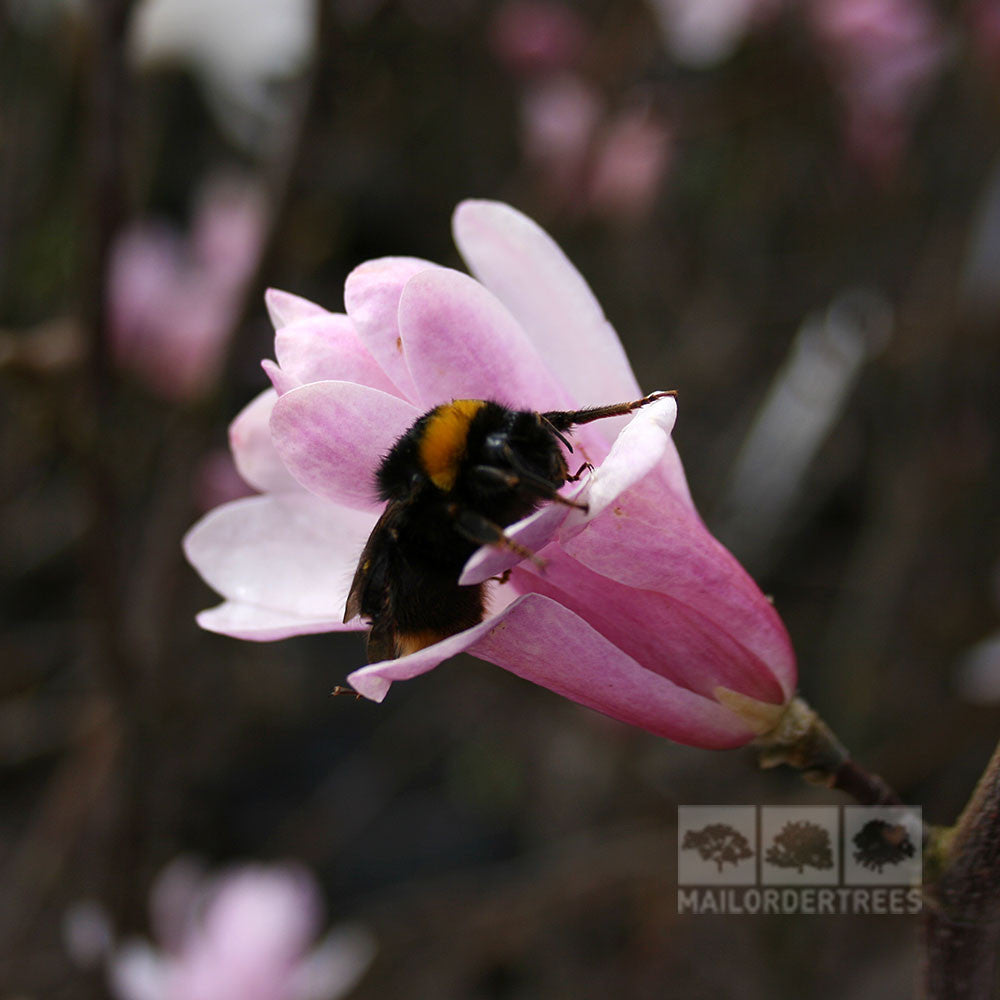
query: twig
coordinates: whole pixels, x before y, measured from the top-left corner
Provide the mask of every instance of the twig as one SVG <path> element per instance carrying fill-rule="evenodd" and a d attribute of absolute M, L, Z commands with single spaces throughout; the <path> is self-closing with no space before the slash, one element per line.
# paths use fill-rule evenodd
<path fill-rule="evenodd" d="M 80 418 L 82 455 L 89 484 L 91 508 L 84 585 L 95 631 L 93 657 L 98 682 L 109 698 L 112 722 L 121 736 L 122 752 L 118 757 L 120 820 L 113 832 L 104 873 L 106 901 L 118 927 L 131 927 L 140 912 L 129 879 L 122 879 L 122 872 L 134 872 L 143 820 L 143 781 L 135 748 L 141 744 L 136 731 L 142 724 L 141 678 L 126 644 L 122 623 L 124 590 L 118 540 L 120 536 L 119 486 L 116 479 L 113 444 L 118 390 L 111 360 L 105 295 L 112 246 L 124 219 L 126 178 L 124 156 L 128 85 L 125 61 L 125 37 L 132 0 L 92 0 L 89 9 L 90 46 L 87 77 L 88 113 L 84 137 L 86 161 L 83 207 L 86 214 L 79 315 L 86 345 L 85 392 Z"/>
<path fill-rule="evenodd" d="M 879 776 L 867 770 L 854 760 L 830 728 L 803 699 L 796 697 L 788 705 L 776 727 L 756 741 L 759 765 L 763 768 L 772 768 L 783 764 L 799 769 L 810 782 L 842 791 L 863 805 L 899 805 L 902 801 L 896 792 Z"/>

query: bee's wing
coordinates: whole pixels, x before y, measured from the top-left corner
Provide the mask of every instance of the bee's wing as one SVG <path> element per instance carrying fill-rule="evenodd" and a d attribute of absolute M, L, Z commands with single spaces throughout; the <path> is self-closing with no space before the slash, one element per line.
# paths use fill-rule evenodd
<path fill-rule="evenodd" d="M 344 618 L 345 623 L 363 614 L 373 618 L 384 605 L 390 549 L 393 539 L 393 523 L 398 520 L 401 504 L 397 501 L 389 503 L 376 524 L 366 543 L 353 578 L 346 603 Z"/>

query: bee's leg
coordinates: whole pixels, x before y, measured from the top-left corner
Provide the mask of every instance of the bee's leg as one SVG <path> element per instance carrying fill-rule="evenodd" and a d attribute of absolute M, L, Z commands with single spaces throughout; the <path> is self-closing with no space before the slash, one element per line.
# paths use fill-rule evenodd
<path fill-rule="evenodd" d="M 469 540 L 481 545 L 491 545 L 507 549 L 530 561 L 540 569 L 544 568 L 545 562 L 529 549 L 506 536 L 502 527 L 475 512 L 452 504 L 448 511 L 453 515 L 455 529 Z"/>
<path fill-rule="evenodd" d="M 568 482 L 574 483 L 579 481 L 585 471 L 594 472 L 594 466 L 589 462 L 584 462 L 580 467 L 575 474 L 567 477 Z"/>
<path fill-rule="evenodd" d="M 352 696 L 359 701 L 362 696 L 360 693 L 351 688 L 345 687 L 337 684 L 331 692 L 331 696 L 335 697 L 344 695 Z"/>
<path fill-rule="evenodd" d="M 546 499 L 578 509 L 587 510 L 587 506 L 565 498 L 558 493 L 558 488 L 552 483 L 526 469 L 516 456 L 512 449 L 505 449 L 505 455 L 514 467 L 518 469 L 518 473 L 511 473 L 494 466 L 484 465 L 474 466 L 469 473 L 481 481 L 490 485 L 514 489 L 523 484 Z"/>
<path fill-rule="evenodd" d="M 654 392 L 636 401 L 572 411 L 554 411 L 542 413 L 541 417 L 557 431 L 566 431 L 573 427 L 608 417 L 626 415 L 659 399 L 676 395 L 676 390 Z"/>

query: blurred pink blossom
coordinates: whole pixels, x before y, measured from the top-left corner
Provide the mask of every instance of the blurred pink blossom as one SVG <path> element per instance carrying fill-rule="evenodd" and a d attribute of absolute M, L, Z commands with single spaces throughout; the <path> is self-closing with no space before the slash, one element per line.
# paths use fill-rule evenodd
<path fill-rule="evenodd" d="M 334 1000 L 352 989 L 369 964 L 374 949 L 369 935 L 359 929 L 338 929 L 310 950 L 321 923 L 322 905 L 317 885 L 305 870 L 295 867 L 246 867 L 209 879 L 190 863 L 182 861 L 169 866 L 155 883 L 151 898 L 153 919 L 163 950 L 135 940 L 114 951 L 108 967 L 112 991 L 117 1000 Z"/>
<path fill-rule="evenodd" d="M 598 91 L 576 74 L 559 74 L 542 79 L 526 89 L 522 98 L 522 143 L 526 160 L 536 173 L 542 193 L 549 205 L 575 215 L 597 215 L 613 220 L 627 221 L 641 216 L 652 207 L 671 164 L 672 135 L 662 116 L 652 109 L 641 105 L 611 115 Z"/>
<path fill-rule="evenodd" d="M 578 65 L 590 41 L 589 27 L 577 10 L 567 4 L 546 0 L 506 0 L 495 12 L 490 28 L 490 44 L 496 58 L 509 71 L 518 75 L 548 74 L 571 69 Z"/>
<path fill-rule="evenodd" d="M 938 19 L 924 0 L 811 0 L 810 19 L 842 102 L 847 146 L 855 157 L 876 174 L 890 175 L 896 167 L 906 146 L 918 103 L 940 67 L 945 53 L 945 43 Z"/>
<path fill-rule="evenodd" d="M 231 427 L 231 443 L 240 473 L 264 494 L 222 506 L 204 517 L 184 539 L 188 559 L 226 600 L 198 617 L 203 628 L 258 642 L 311 633 L 363 629 L 364 621 L 343 622 L 348 589 L 360 552 L 381 511 L 373 480 L 379 460 L 424 411 L 454 398 L 492 399 L 530 410 L 562 409 L 638 398 L 641 392 L 619 341 L 587 285 L 552 239 L 530 220 L 503 203 L 470 201 L 460 204 L 453 219 L 456 242 L 476 278 L 414 258 L 384 258 L 359 265 L 346 280 L 346 314 L 332 314 L 286 293 L 269 292 L 268 303 L 276 327 L 275 362 L 263 362 L 274 385 L 243 410 Z M 414 653 L 358 669 L 348 679 L 362 695 L 381 701 L 393 681 L 416 677 L 465 650 L 607 715 L 681 742 L 708 747 L 739 746 L 776 722 L 795 685 L 794 654 L 779 616 L 732 556 L 709 534 L 693 505 L 671 432 L 677 411 L 673 398 L 662 398 L 626 418 L 606 419 L 573 431 L 576 454 L 594 464 L 594 472 L 566 490 L 588 510 L 548 503 L 506 533 L 546 559 L 544 573 L 507 550 L 481 549 L 467 562 L 460 583 L 478 583 L 510 568 L 509 582 L 491 584 L 491 610 L 483 622 Z"/>
<path fill-rule="evenodd" d="M 973 46 L 980 58 L 994 74 L 1000 74 L 1000 0 L 971 0 L 966 9 L 970 38 Z"/>
<path fill-rule="evenodd" d="M 218 178 L 206 185 L 196 208 L 190 236 L 186 238 L 163 223 L 141 222 L 122 232 L 112 252 L 108 292 L 108 314 L 114 354 L 119 365 L 143 380 L 152 390 L 171 400 L 190 400 L 203 394 L 216 380 L 248 281 L 252 278 L 260 253 L 267 219 L 262 193 L 251 183 Z"/>
<path fill-rule="evenodd" d="M 650 109 L 638 108 L 624 111 L 608 125 L 599 144 L 589 180 L 588 198 L 594 211 L 607 217 L 627 220 L 642 217 L 653 207 L 662 181 L 669 169 L 672 151 L 672 135 L 662 120 Z"/>
<path fill-rule="evenodd" d="M 562 201 L 581 197 L 591 144 L 598 124 L 603 114 L 603 102 L 600 94 L 577 75 L 559 74 L 544 79 L 526 89 L 523 95 L 521 108 L 522 146 L 526 160 L 538 174 L 546 196 Z"/>

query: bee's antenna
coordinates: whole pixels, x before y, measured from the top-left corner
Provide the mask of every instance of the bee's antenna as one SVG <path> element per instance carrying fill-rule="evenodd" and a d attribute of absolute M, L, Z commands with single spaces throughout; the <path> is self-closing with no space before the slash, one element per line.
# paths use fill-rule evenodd
<path fill-rule="evenodd" d="M 573 446 L 567 438 L 553 423 L 546 415 L 540 413 L 539 416 L 543 424 L 548 426 L 548 427 L 566 447 L 570 453 L 574 452 Z"/>

